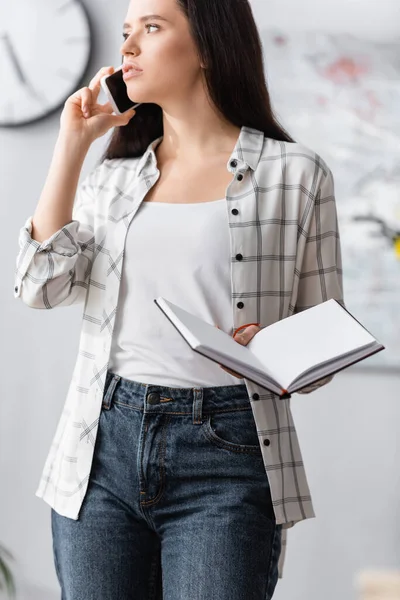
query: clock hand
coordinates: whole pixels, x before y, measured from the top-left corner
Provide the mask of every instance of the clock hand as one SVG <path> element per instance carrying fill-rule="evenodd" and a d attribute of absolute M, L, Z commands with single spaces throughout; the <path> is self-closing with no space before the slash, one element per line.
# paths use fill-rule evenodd
<path fill-rule="evenodd" d="M 30 90 L 31 95 L 41 102 L 45 102 L 44 96 L 38 94 L 31 84 L 28 80 L 23 71 L 12 44 L 8 34 L 2 34 L 0 37 L 4 40 L 7 48 L 7 50 L 21 82 Z"/>
<path fill-rule="evenodd" d="M 26 83 L 26 79 L 19 62 L 15 52 L 12 44 L 9 38 L 8 34 L 2 34 L 1 38 L 4 40 L 8 53 L 13 64 L 21 81 L 25 84 Z"/>

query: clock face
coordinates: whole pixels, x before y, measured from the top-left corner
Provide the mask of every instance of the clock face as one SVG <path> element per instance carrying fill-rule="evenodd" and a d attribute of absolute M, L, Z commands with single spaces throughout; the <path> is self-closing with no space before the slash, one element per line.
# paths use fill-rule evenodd
<path fill-rule="evenodd" d="M 91 46 L 91 35 L 88 17 L 79 0 L 0 0 L 0 127 L 17 126 L 41 119 L 63 105 L 66 99 L 80 87 L 89 62 Z"/>

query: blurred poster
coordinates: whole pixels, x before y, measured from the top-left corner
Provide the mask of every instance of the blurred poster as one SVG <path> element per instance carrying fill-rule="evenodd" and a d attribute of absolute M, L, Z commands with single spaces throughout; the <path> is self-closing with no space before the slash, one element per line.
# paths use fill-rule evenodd
<path fill-rule="evenodd" d="M 294 139 L 314 150 L 325 160 L 333 172 L 342 245 L 345 301 L 350 311 L 386 346 L 386 350 L 360 364 L 360 369 L 372 366 L 400 367 L 400 60 L 400 38 L 383 42 L 361 39 L 348 34 L 327 34 L 316 32 L 288 34 L 275 30 L 262 33 L 266 76 L 273 108 L 280 122 Z"/>

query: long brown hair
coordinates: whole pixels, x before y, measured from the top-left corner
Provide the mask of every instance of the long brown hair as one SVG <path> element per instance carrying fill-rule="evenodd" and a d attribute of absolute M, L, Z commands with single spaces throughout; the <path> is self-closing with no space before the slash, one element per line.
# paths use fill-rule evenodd
<path fill-rule="evenodd" d="M 279 123 L 273 112 L 264 72 L 262 44 L 256 24 L 248 0 L 176 0 L 179 9 L 183 11 L 189 22 L 192 35 L 200 58 L 206 66 L 205 79 L 208 93 L 215 106 L 226 119 L 237 127 L 247 126 L 264 132 L 266 137 L 282 141 L 295 142 Z M 163 117 L 162 108 L 154 103 L 144 103 L 136 109 L 136 114 L 127 125 L 115 128 L 101 160 L 117 158 L 133 158 L 142 156 L 151 142 L 163 135 Z"/>

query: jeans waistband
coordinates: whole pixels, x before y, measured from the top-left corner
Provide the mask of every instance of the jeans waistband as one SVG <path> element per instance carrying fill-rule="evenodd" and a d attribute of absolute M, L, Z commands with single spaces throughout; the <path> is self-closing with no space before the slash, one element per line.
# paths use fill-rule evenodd
<path fill-rule="evenodd" d="M 191 388 L 174 388 L 153 384 L 147 384 L 124 378 L 108 369 L 107 373 L 103 398 L 103 408 L 110 408 L 114 394 L 119 402 L 131 407 L 143 410 L 147 413 L 161 413 L 192 414 L 199 419 L 205 413 L 211 413 L 239 409 L 250 409 L 250 403 L 247 389 L 245 384 L 222 386 Z"/>

